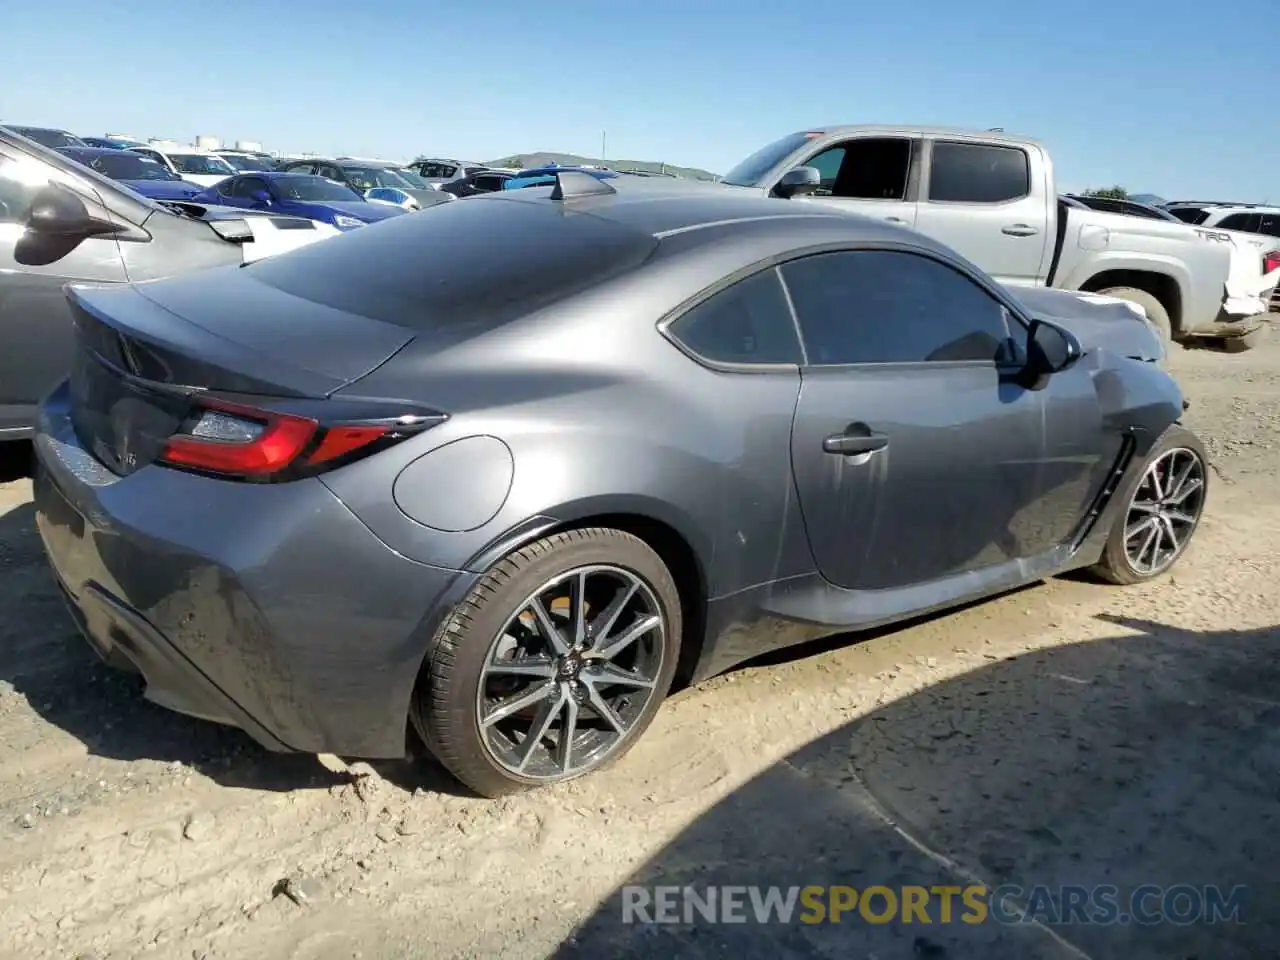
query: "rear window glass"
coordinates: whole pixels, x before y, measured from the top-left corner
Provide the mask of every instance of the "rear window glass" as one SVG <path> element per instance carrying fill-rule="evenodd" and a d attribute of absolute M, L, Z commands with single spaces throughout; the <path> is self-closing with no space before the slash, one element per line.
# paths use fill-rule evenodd
<path fill-rule="evenodd" d="M 457 166 L 439 161 L 426 161 L 421 163 L 419 170 L 421 176 L 428 178 L 452 178 L 457 173 Z"/>
<path fill-rule="evenodd" d="M 282 291 L 326 306 L 406 327 L 437 343 L 457 342 L 481 334 L 627 272 L 643 263 L 659 244 L 651 235 L 584 213 L 566 213 L 555 204 L 499 199 L 497 195 L 433 207 L 426 211 L 396 218 L 244 267 L 258 280 Z"/>
<path fill-rule="evenodd" d="M 1203 223 L 1208 217 L 1208 212 L 1200 208 L 1190 207 L 1181 207 L 1169 210 L 1175 217 L 1184 222 L 1197 225 Z"/>

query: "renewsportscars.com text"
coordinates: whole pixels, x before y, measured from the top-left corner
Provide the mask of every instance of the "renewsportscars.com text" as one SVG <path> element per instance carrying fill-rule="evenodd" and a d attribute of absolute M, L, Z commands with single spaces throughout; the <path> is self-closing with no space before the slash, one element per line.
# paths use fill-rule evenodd
<path fill-rule="evenodd" d="M 1028 923 L 1105 925 L 1174 923 L 1180 925 L 1241 922 L 1246 888 L 1184 885 L 1167 886 L 1145 885 L 1123 892 L 1117 886 L 1002 886 L 989 888 L 984 885 L 870 886 L 861 889 L 850 886 L 626 886 L 620 890 L 623 923 L 660 924 L 736 923 L 777 924 L 801 923 L 936 924 Z"/>

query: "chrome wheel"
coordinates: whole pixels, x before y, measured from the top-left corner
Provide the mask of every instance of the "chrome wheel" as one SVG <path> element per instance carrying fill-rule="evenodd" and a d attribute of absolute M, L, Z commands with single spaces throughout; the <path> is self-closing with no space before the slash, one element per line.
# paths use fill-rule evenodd
<path fill-rule="evenodd" d="M 477 714 L 482 742 L 492 760 L 513 776 L 530 781 L 551 781 L 577 775 L 603 763 L 625 740 L 652 700 L 663 665 L 666 624 L 654 591 L 633 572 L 609 564 L 578 567 L 552 579 L 528 597 L 493 640 L 486 655 L 477 693 Z"/>
<path fill-rule="evenodd" d="M 1125 556 L 1132 569 L 1140 575 L 1151 576 L 1167 568 L 1180 556 L 1198 524 L 1203 510 L 1206 481 L 1204 460 L 1194 451 L 1180 446 L 1166 451 L 1149 464 L 1134 493 L 1125 518 Z"/>

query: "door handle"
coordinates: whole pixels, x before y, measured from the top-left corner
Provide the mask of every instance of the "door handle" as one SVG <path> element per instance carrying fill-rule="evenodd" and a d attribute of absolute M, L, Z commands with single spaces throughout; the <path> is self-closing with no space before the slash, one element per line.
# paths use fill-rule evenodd
<path fill-rule="evenodd" d="M 1036 228 L 1027 224 L 1018 223 L 1004 226 L 1001 232 L 1007 235 L 1017 237 L 1029 237 L 1038 234 L 1039 230 Z"/>
<path fill-rule="evenodd" d="M 907 223 L 904 219 L 894 216 L 890 216 L 885 218 L 887 222 L 904 225 Z"/>
<path fill-rule="evenodd" d="M 866 433 L 846 432 L 826 437 L 823 442 L 823 452 L 836 455 L 847 456 L 873 453 L 885 448 L 889 442 L 889 436 L 879 433 L 872 432 Z"/>

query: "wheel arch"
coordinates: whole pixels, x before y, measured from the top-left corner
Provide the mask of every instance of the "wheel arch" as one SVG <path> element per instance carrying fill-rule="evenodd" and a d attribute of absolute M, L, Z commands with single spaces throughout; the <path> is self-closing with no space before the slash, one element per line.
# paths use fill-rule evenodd
<path fill-rule="evenodd" d="M 709 573 L 712 550 L 711 541 L 685 513 L 667 503 L 640 496 L 610 496 L 580 500 L 560 506 L 507 531 L 487 544 L 467 565 L 468 570 L 479 574 L 508 554 L 540 539 L 570 530 L 597 527 L 617 529 L 637 537 L 655 551 L 670 571 L 680 593 L 683 627 L 680 658 L 676 674 L 676 685 L 686 685 L 693 675 L 705 645 L 707 603 L 712 590 Z"/>
<path fill-rule="evenodd" d="M 530 518 L 489 541 L 466 565 L 466 571 L 479 575 L 509 554 L 543 538 L 577 529 L 600 527 L 620 530 L 637 537 L 656 552 L 670 571 L 679 591 L 683 626 L 681 648 L 673 690 L 691 682 L 704 650 L 709 592 L 708 567 L 710 555 L 706 540 L 698 535 L 691 521 L 670 505 L 640 497 L 604 497 L 578 501 Z M 425 629 L 426 636 L 412 686 L 416 689 L 426 676 L 439 631 L 448 618 L 448 613 L 465 597 L 466 589 L 452 595 Z M 407 698 L 405 704 L 406 737 L 412 735 Z"/>
<path fill-rule="evenodd" d="M 1124 268 L 1104 270 L 1091 276 L 1080 285 L 1081 292 L 1097 292 L 1116 287 L 1132 287 L 1150 294 L 1163 306 L 1168 314 L 1173 333 L 1179 333 L 1183 325 L 1183 299 L 1181 287 L 1177 279 L 1171 275 L 1150 270 Z"/>

